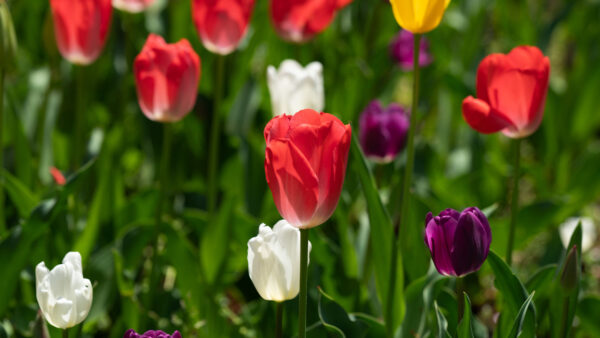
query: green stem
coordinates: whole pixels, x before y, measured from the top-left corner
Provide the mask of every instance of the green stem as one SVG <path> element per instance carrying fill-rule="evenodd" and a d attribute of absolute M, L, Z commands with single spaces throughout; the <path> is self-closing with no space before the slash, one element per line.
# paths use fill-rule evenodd
<path fill-rule="evenodd" d="M 521 139 L 515 139 L 514 144 L 515 149 L 514 154 L 513 177 L 513 185 L 511 203 L 511 215 L 510 221 L 508 243 L 506 255 L 506 260 L 509 267 L 512 263 L 512 255 L 513 249 L 517 215 L 518 211 L 519 189 L 520 163 L 520 157 Z"/>
<path fill-rule="evenodd" d="M 560 333 L 559 337 L 566 338 L 567 338 L 569 329 L 568 327 L 569 307 L 569 297 L 563 297 L 563 305 L 561 323 Z"/>
<path fill-rule="evenodd" d="M 400 214 L 394 227 L 395 232 L 405 231 L 409 206 L 410 196 L 409 192 L 411 183 L 414 163 L 414 138 L 417 120 L 418 97 L 419 81 L 419 58 L 421 34 L 414 34 L 414 51 L 413 55 L 414 71 L 412 103 L 412 110 L 410 114 L 410 124 L 408 132 L 406 149 L 407 153 L 406 165 L 404 172 L 404 180 L 402 190 Z M 391 264 L 390 280 L 388 286 L 387 301 L 386 305 L 385 318 L 387 333 L 388 337 L 393 337 L 394 332 L 393 321 L 394 315 L 393 310 L 397 273 L 399 240 L 402 236 L 395 233 L 392 241 Z"/>
<path fill-rule="evenodd" d="M 158 236 L 159 231 L 162 219 L 162 215 L 164 211 L 164 205 L 168 195 L 167 191 L 168 187 L 168 172 L 170 160 L 172 136 L 172 127 L 169 123 L 165 123 L 163 130 L 163 139 L 162 152 L 160 161 L 159 174 L 159 200 L 156 212 L 156 235 Z"/>
<path fill-rule="evenodd" d="M 3 129 L 4 125 L 3 121 L 4 117 L 4 86 L 5 70 L 0 66 L 0 170 L 4 170 L 4 136 Z M 4 185 L 0 183 L 0 238 L 3 238 L 6 228 L 4 210 Z"/>
<path fill-rule="evenodd" d="M 276 302 L 276 324 L 275 337 L 277 338 L 281 338 L 283 337 L 282 332 L 283 310 L 283 302 Z"/>
<path fill-rule="evenodd" d="M 218 180 L 217 175 L 219 147 L 220 125 L 220 107 L 223 94 L 224 76 L 225 56 L 219 55 L 216 59 L 217 64 L 216 69 L 213 112 L 210 134 L 208 169 L 207 190 L 209 219 L 212 219 L 216 206 L 218 191 Z"/>
<path fill-rule="evenodd" d="M 76 98 L 74 118 L 74 137 L 73 152 L 71 155 L 71 167 L 73 171 L 79 169 L 82 159 L 82 148 L 85 144 L 84 136 L 83 136 L 85 125 L 84 127 L 85 109 L 85 95 L 86 91 L 85 86 L 86 81 L 83 66 L 74 66 L 74 70 L 76 78 Z"/>
<path fill-rule="evenodd" d="M 301 238 L 300 249 L 300 281 L 299 304 L 299 312 L 298 316 L 299 320 L 299 333 L 298 338 L 306 338 L 306 319 L 307 297 L 307 284 L 308 280 L 307 276 L 308 250 L 308 234 L 309 229 L 300 229 Z"/>
<path fill-rule="evenodd" d="M 69 338 L 68 329 L 63 329 L 62 332 L 62 337 L 65 338 Z"/>

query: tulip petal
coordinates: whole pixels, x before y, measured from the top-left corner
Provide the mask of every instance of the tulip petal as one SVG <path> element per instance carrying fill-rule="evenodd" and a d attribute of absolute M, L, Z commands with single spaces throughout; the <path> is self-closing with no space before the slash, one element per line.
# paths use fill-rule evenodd
<path fill-rule="evenodd" d="M 479 132 L 486 134 L 494 133 L 511 126 L 510 122 L 506 120 L 503 116 L 492 109 L 485 101 L 468 96 L 463 102 L 462 106 L 463 118 L 471 127 Z"/>
<path fill-rule="evenodd" d="M 458 222 L 460 225 L 456 230 L 451 257 L 452 264 L 457 275 L 461 276 L 469 273 L 478 270 L 481 265 L 487 256 L 490 241 L 487 240 L 488 234 L 477 217 L 470 212 L 463 212 Z"/>
<path fill-rule="evenodd" d="M 443 274 L 448 275 L 453 275 L 455 274 L 450 255 L 450 250 L 449 250 L 442 225 L 437 223 L 435 217 L 427 223 L 425 234 L 426 243 L 430 250 L 432 259 L 438 271 Z"/>
<path fill-rule="evenodd" d="M 312 218 L 318 202 L 318 179 L 310 164 L 299 149 L 291 142 L 287 140 L 276 139 L 269 142 L 266 151 L 265 169 L 266 169 L 267 182 L 272 192 L 273 198 L 280 213 L 288 222 L 294 226 L 301 228 Z"/>

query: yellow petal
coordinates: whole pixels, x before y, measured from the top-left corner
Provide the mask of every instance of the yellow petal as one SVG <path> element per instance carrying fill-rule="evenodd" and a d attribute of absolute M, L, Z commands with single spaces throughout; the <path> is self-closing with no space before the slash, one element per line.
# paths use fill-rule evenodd
<path fill-rule="evenodd" d="M 436 28 L 439 24 L 447 7 L 451 0 L 390 0 L 392 7 L 395 19 L 401 27 L 413 33 L 426 33 Z"/>

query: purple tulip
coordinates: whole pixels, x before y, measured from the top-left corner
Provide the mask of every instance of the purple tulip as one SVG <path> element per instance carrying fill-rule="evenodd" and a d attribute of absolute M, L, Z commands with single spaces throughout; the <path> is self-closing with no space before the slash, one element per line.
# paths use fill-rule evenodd
<path fill-rule="evenodd" d="M 478 270 L 488 256 L 491 239 L 491 230 L 487 218 L 477 207 L 471 207 L 459 212 L 450 208 L 441 212 L 439 216 L 433 216 L 431 212 L 426 215 L 425 243 L 429 248 L 433 262 L 440 274 L 451 276 L 462 276 Z"/>
<path fill-rule="evenodd" d="M 389 46 L 390 53 L 392 57 L 404 71 L 412 70 L 413 66 L 414 37 L 412 33 L 402 29 L 395 38 L 391 42 Z M 419 66 L 423 67 L 429 65 L 433 60 L 432 56 L 429 53 L 429 45 L 425 37 L 422 37 L 420 43 Z"/>
<path fill-rule="evenodd" d="M 177 330 L 171 335 L 159 330 L 151 330 L 144 332 L 146 333 L 140 334 L 137 333 L 132 329 L 127 330 L 122 338 L 181 338 L 181 334 Z"/>
<path fill-rule="evenodd" d="M 372 101 L 365 109 L 361 115 L 360 120 L 360 130 L 359 134 L 361 146 L 366 155 L 380 162 L 390 162 L 403 149 L 410 122 L 407 111 L 399 105 L 392 103 L 385 110 L 379 101 Z"/>

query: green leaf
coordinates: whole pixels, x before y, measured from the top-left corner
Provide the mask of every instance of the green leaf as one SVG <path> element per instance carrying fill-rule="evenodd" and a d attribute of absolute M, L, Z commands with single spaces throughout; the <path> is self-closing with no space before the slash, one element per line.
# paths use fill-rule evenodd
<path fill-rule="evenodd" d="M 474 337 L 472 325 L 471 320 L 472 322 L 472 317 L 471 304 L 470 300 L 466 292 L 464 292 L 464 310 L 463 317 L 457 328 L 457 338 L 470 338 Z"/>
<path fill-rule="evenodd" d="M 490 250 L 487 261 L 494 273 L 495 277 L 494 284 L 502 296 L 503 302 L 506 304 L 508 312 L 514 315 L 518 313 L 521 306 L 528 296 L 526 289 L 517 277 L 512 272 L 509 266 L 494 252 Z M 526 318 L 524 331 L 529 335 L 529 334 L 533 335 L 535 328 L 535 308 L 534 311 L 529 312 Z M 503 312 L 503 316 L 507 316 L 507 312 Z"/>
<path fill-rule="evenodd" d="M 416 280 L 407 287 L 405 291 L 405 301 L 406 309 L 405 316 L 401 325 L 400 336 L 405 337 L 424 336 L 427 326 L 427 316 L 434 301 L 441 290 L 444 283 L 447 282 L 448 278 L 439 274 L 433 265 L 431 265 L 428 274 Z"/>
<path fill-rule="evenodd" d="M 527 311 L 532 304 L 532 300 L 535 294 L 534 290 L 525 301 L 521 307 L 515 319 L 511 330 L 508 336 L 510 338 L 517 338 L 521 334 Z"/>
<path fill-rule="evenodd" d="M 367 324 L 348 315 L 344 309 L 320 288 L 319 289 L 319 302 L 318 309 L 319 317 L 324 326 L 332 331 L 337 333 L 339 337 L 352 338 L 365 337 L 368 328 Z"/>
<path fill-rule="evenodd" d="M 530 293 L 534 291 L 549 287 L 556 273 L 557 264 L 551 264 L 543 267 L 537 270 L 529 279 L 525 284 L 527 291 Z"/>
<path fill-rule="evenodd" d="M 27 218 L 35 207 L 39 202 L 38 198 L 20 181 L 15 177 L 10 174 L 7 170 L 3 169 L 2 172 L 2 181 L 5 188 L 9 196 L 15 205 L 19 214 L 20 218 Z"/>
<path fill-rule="evenodd" d="M 434 301 L 434 307 L 436 315 L 437 323 L 438 334 L 438 338 L 447 338 L 451 337 L 449 333 L 448 332 L 448 323 L 446 319 L 437 304 L 438 303 Z"/>
<path fill-rule="evenodd" d="M 404 317 L 403 274 L 402 256 L 399 249 L 397 253 L 398 259 L 395 293 L 394 299 L 390 299 L 387 295 L 388 291 L 390 268 L 391 263 L 390 259 L 390 255 L 394 238 L 393 227 L 392 221 L 388 213 L 381 200 L 372 175 L 356 139 L 353 135 L 351 148 L 352 166 L 360 181 L 367 204 L 370 228 L 370 238 L 373 257 L 375 273 L 378 294 L 384 309 L 387 309 L 386 304 L 391 301 L 394 305 L 394 319 L 398 321 L 392 326 L 395 328 L 402 323 L 402 318 Z"/>
<path fill-rule="evenodd" d="M 600 318 L 600 298 L 595 295 L 584 297 L 579 303 L 577 310 L 577 315 L 583 324 L 591 333 L 595 333 L 600 332 L 600 321 L 597 319 Z"/>
<path fill-rule="evenodd" d="M 204 233 L 202 238 L 200 251 L 201 255 L 200 259 L 204 273 L 204 279 L 208 285 L 218 285 L 218 282 L 224 271 L 229 250 L 231 225 L 232 216 L 235 199 L 228 197 L 222 204 L 218 214 L 215 220 L 210 220 L 206 225 L 207 228 Z"/>

